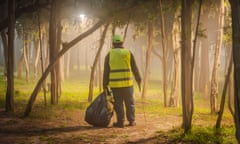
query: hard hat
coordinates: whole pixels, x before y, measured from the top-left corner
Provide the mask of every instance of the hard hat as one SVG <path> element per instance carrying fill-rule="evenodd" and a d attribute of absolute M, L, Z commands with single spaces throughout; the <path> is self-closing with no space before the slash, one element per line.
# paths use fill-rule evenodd
<path fill-rule="evenodd" d="M 114 35 L 112 41 L 114 43 L 122 43 L 123 41 L 122 37 L 119 35 Z"/>

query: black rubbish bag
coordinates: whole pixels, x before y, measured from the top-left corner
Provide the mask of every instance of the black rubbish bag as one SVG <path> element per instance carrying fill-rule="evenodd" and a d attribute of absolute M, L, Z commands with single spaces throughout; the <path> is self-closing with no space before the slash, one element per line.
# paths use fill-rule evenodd
<path fill-rule="evenodd" d="M 97 96 L 95 100 L 87 107 L 85 114 L 85 121 L 90 124 L 97 127 L 107 127 L 109 124 L 113 115 L 113 105 L 111 99 L 110 101 L 110 96 L 106 95 L 105 91 L 104 93 L 103 91 L 101 94 Z"/>

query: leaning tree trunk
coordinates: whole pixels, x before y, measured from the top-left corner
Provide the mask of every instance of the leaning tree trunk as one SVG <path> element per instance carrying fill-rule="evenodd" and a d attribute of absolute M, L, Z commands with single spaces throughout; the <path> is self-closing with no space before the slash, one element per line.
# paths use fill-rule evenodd
<path fill-rule="evenodd" d="M 97 64 L 99 60 L 100 54 L 104 44 L 104 42 L 106 35 L 109 24 L 106 24 L 102 33 L 103 34 L 99 36 L 101 36 L 100 38 L 99 47 L 94 60 L 91 70 L 90 79 L 89 85 L 89 89 L 88 102 L 91 102 L 93 97 L 93 84 L 94 80 L 95 70 L 97 66 Z"/>
<path fill-rule="evenodd" d="M 160 14 L 161 31 L 162 43 L 163 54 L 162 55 L 162 79 L 163 85 L 162 83 L 163 89 L 164 103 L 164 107 L 167 107 L 167 55 L 168 51 L 167 46 L 165 30 L 165 23 L 163 14 L 162 9 L 162 5 L 161 1 L 163 0 L 159 0 L 160 11 L 159 15 Z"/>
<path fill-rule="evenodd" d="M 15 0 L 9 0 L 8 3 L 8 49 L 7 66 L 7 86 L 6 97 L 6 101 L 5 108 L 7 112 L 12 111 L 14 111 L 14 37 L 15 19 Z"/>
<path fill-rule="evenodd" d="M 211 87 L 210 103 L 211 113 L 217 113 L 218 111 L 218 70 L 220 63 L 220 57 L 222 42 L 223 35 L 224 17 L 224 0 L 222 0 L 218 3 L 220 4 L 219 7 L 220 8 L 219 11 L 218 26 L 217 39 L 215 51 L 215 56 L 213 68 L 212 74 Z"/>
<path fill-rule="evenodd" d="M 185 134 L 191 130 L 192 122 L 193 107 L 192 80 L 192 76 L 193 72 L 192 71 L 192 49 L 191 44 L 192 46 L 191 39 L 191 23 L 192 7 L 193 1 L 191 0 L 182 0 L 182 6 L 181 21 L 182 33 L 181 58 L 181 67 L 182 73 L 181 71 L 182 83 L 182 101 L 183 121 L 183 126 Z"/>
<path fill-rule="evenodd" d="M 86 37 L 91 34 L 97 29 L 105 23 L 106 22 L 102 20 L 95 24 L 95 25 L 85 32 L 78 36 L 74 39 L 68 43 L 63 44 L 63 49 L 58 53 L 56 57 L 52 63 L 49 63 L 48 67 L 47 67 L 39 80 L 32 93 L 29 100 L 25 110 L 24 115 L 25 117 L 29 115 L 32 109 L 32 107 L 34 103 L 38 93 L 41 87 L 42 83 L 47 77 L 50 72 L 55 65 L 59 59 L 61 57 L 73 46 L 80 41 Z"/>
<path fill-rule="evenodd" d="M 239 42 L 240 36 L 240 22 L 239 24 L 240 18 L 240 1 L 234 0 L 229 0 L 231 7 L 232 13 L 231 11 L 232 23 L 232 32 L 233 48 L 232 53 L 233 53 L 234 71 L 234 93 L 234 101 L 235 113 L 234 117 L 236 130 L 236 137 L 238 141 L 239 144 L 240 142 L 240 40 Z"/>
<path fill-rule="evenodd" d="M 149 75 L 150 67 L 151 59 L 151 55 L 153 44 L 153 26 L 152 22 L 149 22 L 148 25 L 148 47 L 146 53 L 146 59 L 145 68 L 143 83 L 142 98 L 145 98 L 146 96 L 148 83 Z"/>

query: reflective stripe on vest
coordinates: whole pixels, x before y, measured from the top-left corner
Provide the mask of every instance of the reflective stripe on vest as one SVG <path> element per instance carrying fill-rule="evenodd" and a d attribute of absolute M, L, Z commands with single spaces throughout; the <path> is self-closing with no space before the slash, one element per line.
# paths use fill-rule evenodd
<path fill-rule="evenodd" d="M 132 75 L 130 60 L 131 54 L 129 50 L 121 48 L 115 48 L 110 50 L 109 57 L 110 72 L 109 79 L 109 86 L 113 88 L 128 87 L 133 85 L 133 73 Z"/>

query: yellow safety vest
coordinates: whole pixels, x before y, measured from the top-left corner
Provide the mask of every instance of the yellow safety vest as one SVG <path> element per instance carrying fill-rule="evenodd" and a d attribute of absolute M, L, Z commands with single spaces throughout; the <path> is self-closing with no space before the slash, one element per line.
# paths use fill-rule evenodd
<path fill-rule="evenodd" d="M 133 76 L 131 68 L 131 64 L 130 60 L 131 54 L 129 50 L 121 48 L 115 48 L 110 50 L 109 57 L 110 72 L 109 79 L 109 86 L 112 88 L 114 88 L 129 87 L 133 85 Z"/>

